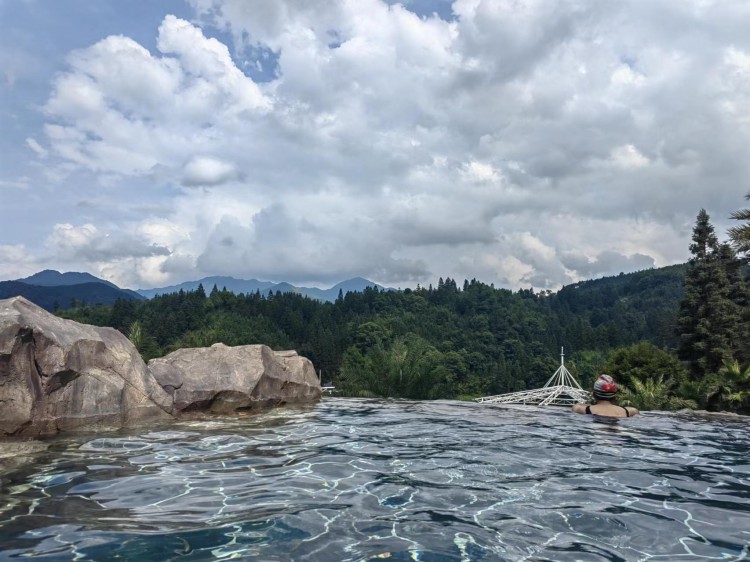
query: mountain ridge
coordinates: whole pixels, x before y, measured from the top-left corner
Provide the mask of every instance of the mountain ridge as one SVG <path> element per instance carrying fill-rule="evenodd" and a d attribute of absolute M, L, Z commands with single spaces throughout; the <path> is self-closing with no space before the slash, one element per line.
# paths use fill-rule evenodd
<path fill-rule="evenodd" d="M 0 282 L 0 295 L 12 296 L 21 295 L 51 311 L 53 305 L 63 308 L 68 308 L 70 302 L 86 302 L 90 304 L 111 304 L 118 298 L 133 300 L 151 299 L 158 295 L 197 290 L 201 284 L 207 294 L 215 287 L 220 290 L 226 289 L 236 294 L 261 292 L 265 295 L 269 292 L 296 293 L 318 300 L 332 302 L 338 298 L 339 293 L 360 292 L 369 287 L 374 287 L 380 290 L 392 290 L 362 277 L 356 277 L 339 282 L 327 289 L 312 287 L 297 286 L 287 282 L 274 282 L 255 279 L 240 279 L 229 276 L 211 276 L 170 286 L 134 290 L 121 288 L 111 282 L 85 272 L 60 272 L 56 270 L 46 269 L 24 278 Z M 95 299 L 91 299 L 91 284 L 98 284 L 110 288 L 110 292 L 94 291 Z M 36 287 L 31 290 L 25 287 Z"/>
<path fill-rule="evenodd" d="M 339 282 L 327 289 L 296 286 L 286 282 L 274 282 L 255 279 L 239 279 L 229 276 L 211 276 L 170 286 L 136 290 L 122 289 L 110 282 L 96 277 L 88 273 L 74 272 L 61 273 L 54 270 L 44 270 L 25 278 L 0 282 L 0 298 L 21 295 L 51 310 L 54 302 L 61 308 L 67 308 L 72 298 L 90 304 L 111 304 L 118 298 L 133 300 L 150 299 L 158 295 L 176 293 L 180 291 L 195 291 L 201 284 L 208 295 L 215 285 L 218 290 L 226 289 L 235 294 L 247 294 L 259 292 L 265 296 L 270 292 L 295 293 L 321 301 L 334 302 L 340 293 L 361 292 L 368 287 L 374 287 L 380 290 L 392 290 L 361 277 L 356 277 Z M 615 285 L 625 282 L 630 283 L 646 274 L 649 278 L 677 273 L 684 275 L 685 264 L 674 265 L 580 281 L 564 286 L 554 293 L 563 299 L 574 292 L 594 290 L 601 285 Z M 100 291 L 91 292 L 93 286 L 98 284 L 111 290 L 105 295 Z"/>
<path fill-rule="evenodd" d="M 0 300 L 17 296 L 22 296 L 41 307 L 49 311 L 72 308 L 76 305 L 84 303 L 88 305 L 113 305 L 118 299 L 133 300 L 145 300 L 145 298 L 130 291 L 121 289 L 98 281 L 54 286 L 43 286 L 30 284 L 12 279 L 11 281 L 0 281 Z"/>
<path fill-rule="evenodd" d="M 158 295 L 174 293 L 181 290 L 186 291 L 196 290 L 200 284 L 208 294 L 215 286 L 220 290 L 225 288 L 229 291 L 238 294 L 243 293 L 247 294 L 259 291 L 264 294 L 270 291 L 274 293 L 278 291 L 284 293 L 293 292 L 319 300 L 331 302 L 335 301 L 340 291 L 344 293 L 351 292 L 360 292 L 369 287 L 375 287 L 381 290 L 392 290 L 362 277 L 357 277 L 342 281 L 327 289 L 312 287 L 297 286 L 287 282 L 276 283 L 268 281 L 261 281 L 255 278 L 247 280 L 226 276 L 210 276 L 194 281 L 189 281 L 174 285 L 150 289 L 137 289 L 136 292 L 143 297 L 152 298 Z"/>
<path fill-rule="evenodd" d="M 65 286 L 93 282 L 97 282 L 102 283 L 114 288 L 121 289 L 113 283 L 95 276 L 86 272 L 60 272 L 56 270 L 47 269 L 36 273 L 28 277 L 12 280 L 30 285 L 43 286 Z"/>
<path fill-rule="evenodd" d="M 25 278 L 16 279 L 11 281 L 39 287 L 59 287 L 80 285 L 90 283 L 99 283 L 107 286 L 117 291 L 124 293 L 123 298 L 129 298 L 133 300 L 141 300 L 143 297 L 133 290 L 119 287 L 110 281 L 100 278 L 86 272 L 60 272 L 56 270 L 46 269 Z M 108 302 L 101 304 L 112 304 Z M 80 295 L 82 298 L 86 295 Z"/>

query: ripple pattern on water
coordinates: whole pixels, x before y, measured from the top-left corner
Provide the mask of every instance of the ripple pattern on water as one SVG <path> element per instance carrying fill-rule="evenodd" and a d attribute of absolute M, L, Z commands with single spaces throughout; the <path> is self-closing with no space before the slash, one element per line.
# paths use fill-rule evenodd
<path fill-rule="evenodd" d="M 750 558 L 750 435 L 746 421 L 709 419 L 693 415 L 649 415 L 613 424 L 559 410 L 449 402 L 414 402 L 329 398 L 314 407 L 280 409 L 252 417 L 184 422 L 138 432 L 54 440 L 26 466 L 6 470 L 0 494 L 0 560 L 31 556 L 44 560 L 219 560 L 230 559 L 354 561 L 384 559 L 430 561 L 508 560 L 550 561 L 581 560 L 740 560 Z"/>

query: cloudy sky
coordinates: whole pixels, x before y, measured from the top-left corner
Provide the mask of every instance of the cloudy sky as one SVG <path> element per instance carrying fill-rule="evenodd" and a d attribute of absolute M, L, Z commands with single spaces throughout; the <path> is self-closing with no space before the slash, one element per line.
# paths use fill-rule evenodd
<path fill-rule="evenodd" d="M 745 0 L 409 0 L 400 4 L 382 0 L 0 0 L 0 279 L 15 279 L 45 268 L 89 272 L 129 288 L 147 288 L 219 274 L 324 287 L 357 275 L 397 288 L 437 282 L 438 277 L 473 278 L 505 287 L 557 288 L 572 281 L 686 261 L 694 216 L 705 206 L 722 237 L 750 184 L 750 4 Z"/>

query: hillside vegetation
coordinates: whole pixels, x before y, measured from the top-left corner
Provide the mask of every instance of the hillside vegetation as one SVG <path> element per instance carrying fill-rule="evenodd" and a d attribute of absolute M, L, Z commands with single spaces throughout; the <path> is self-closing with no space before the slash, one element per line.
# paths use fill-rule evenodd
<path fill-rule="evenodd" d="M 559 364 L 560 347 L 565 346 L 568 368 L 587 385 L 600 370 L 611 351 L 643 341 L 668 350 L 676 347 L 675 325 L 686 266 L 673 266 L 578 283 L 555 293 L 536 293 L 529 289 L 514 292 L 471 280 L 459 285 L 452 279 L 439 280 L 438 286 L 400 291 L 368 289 L 360 293 L 349 293 L 330 304 L 291 293 L 237 295 L 215 287 L 208 296 L 202 287 L 141 302 L 120 300 L 113 307 L 88 306 L 60 313 L 66 317 L 93 324 L 113 326 L 134 338 L 147 360 L 185 346 L 207 346 L 220 341 L 230 345 L 264 343 L 277 349 L 292 348 L 311 358 L 324 379 L 349 394 L 436 398 L 475 396 L 518 390 L 543 384 Z"/>

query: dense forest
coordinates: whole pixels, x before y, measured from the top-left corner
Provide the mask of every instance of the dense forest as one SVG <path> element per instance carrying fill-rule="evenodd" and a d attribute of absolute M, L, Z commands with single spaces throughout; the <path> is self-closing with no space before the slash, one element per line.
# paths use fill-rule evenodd
<path fill-rule="evenodd" d="M 560 348 L 565 345 L 569 368 L 586 383 L 593 378 L 610 350 L 647 340 L 660 348 L 674 348 L 678 343 L 675 333 L 678 305 L 683 293 L 684 266 L 674 266 L 569 285 L 557 293 L 536 293 L 531 290 L 510 291 L 472 280 L 459 285 L 452 279 L 440 279 L 436 287 L 388 291 L 373 289 L 342 295 L 332 304 L 289 293 L 237 295 L 214 286 L 208 295 L 203 289 L 160 296 L 145 302 L 119 300 L 112 307 L 84 306 L 59 314 L 82 322 L 115 327 L 133 339 L 146 360 L 182 347 L 207 346 L 220 341 L 230 345 L 263 343 L 277 349 L 295 349 L 312 360 L 325 379 L 350 392 L 367 394 L 368 385 L 358 379 L 370 375 L 383 379 L 386 388 L 371 393 L 418 398 L 473 396 L 517 390 L 544 383 L 558 366 Z M 391 370 L 398 375 L 401 386 L 387 377 Z"/>
<path fill-rule="evenodd" d="M 347 395 L 422 399 L 465 398 L 516 391 L 543 385 L 559 364 L 560 349 L 565 346 L 567 367 L 587 388 L 601 371 L 613 374 L 625 386 L 624 400 L 643 408 L 705 407 L 746 412 L 750 407 L 749 339 L 750 325 L 747 276 L 737 255 L 727 244 L 719 244 L 704 210 L 700 212 L 694 232 L 690 263 L 567 285 L 556 293 L 496 288 L 476 280 L 439 279 L 437 285 L 396 291 L 373 288 L 341 295 L 333 304 L 290 293 L 239 294 L 214 286 L 207 294 L 204 288 L 159 296 L 147 301 L 118 300 L 113 306 L 82 306 L 58 314 L 83 322 L 114 327 L 126 334 L 147 360 L 183 347 L 263 343 L 277 349 L 294 349 L 312 360 L 322 379 Z"/>

